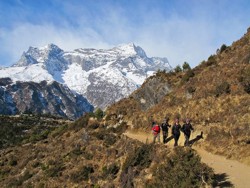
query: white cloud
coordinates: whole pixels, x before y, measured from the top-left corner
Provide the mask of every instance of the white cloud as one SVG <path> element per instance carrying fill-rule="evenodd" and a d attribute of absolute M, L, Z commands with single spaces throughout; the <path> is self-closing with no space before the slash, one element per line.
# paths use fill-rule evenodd
<path fill-rule="evenodd" d="M 149 57 L 154 56 L 167 57 L 173 67 L 186 61 L 193 67 L 216 51 L 223 43 L 230 45 L 233 40 L 237 40 L 243 35 L 247 28 L 248 21 L 244 20 L 240 14 L 240 16 L 225 14 L 228 17 L 222 17 L 216 18 L 217 15 L 203 9 L 199 6 L 194 6 L 191 12 L 191 16 L 187 18 L 173 11 L 167 16 L 157 10 L 148 11 L 144 8 L 138 9 L 136 13 L 131 17 L 126 12 L 126 8 L 114 6 L 109 4 L 95 8 L 100 12 L 93 12 L 84 6 L 70 5 L 65 3 L 65 12 L 75 18 L 74 27 L 68 20 L 62 20 L 59 26 L 52 22 L 45 21 L 39 24 L 32 24 L 28 22 L 20 23 L 14 26 L 10 29 L 0 30 L 0 39 L 1 43 L 0 48 L 0 57 L 4 52 L 10 58 L 9 63 L 13 63 L 19 59 L 23 51 L 27 50 L 29 46 L 33 46 L 38 47 L 47 45 L 49 43 L 53 43 L 65 50 L 72 50 L 78 48 L 109 48 L 119 44 L 133 42 L 144 49 Z M 213 4 L 212 9 L 217 8 Z"/>

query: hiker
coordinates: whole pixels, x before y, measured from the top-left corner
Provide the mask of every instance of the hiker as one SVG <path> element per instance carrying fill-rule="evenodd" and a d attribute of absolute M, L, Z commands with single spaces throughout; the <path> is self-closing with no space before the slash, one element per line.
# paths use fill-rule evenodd
<path fill-rule="evenodd" d="M 161 127 L 163 138 L 163 142 L 165 145 L 166 141 L 166 140 L 168 136 L 168 128 L 172 126 L 169 125 L 169 118 L 165 118 L 167 119 L 164 119 L 162 125 L 161 123 Z"/>
<path fill-rule="evenodd" d="M 178 146 L 178 141 L 180 136 L 180 132 L 181 126 L 179 123 L 179 119 L 177 118 L 176 117 L 174 125 L 172 127 L 172 134 L 174 138 L 175 141 L 174 146 Z"/>
<path fill-rule="evenodd" d="M 159 144 L 160 142 L 160 126 L 155 122 L 153 122 L 152 133 L 153 131 L 153 142 L 154 144 L 157 137 Z"/>
<path fill-rule="evenodd" d="M 189 146 L 189 140 L 191 133 L 191 129 L 192 131 L 194 130 L 190 122 L 190 119 L 187 118 L 185 123 L 183 125 L 181 129 L 184 134 L 185 138 L 185 141 L 184 146 Z"/>

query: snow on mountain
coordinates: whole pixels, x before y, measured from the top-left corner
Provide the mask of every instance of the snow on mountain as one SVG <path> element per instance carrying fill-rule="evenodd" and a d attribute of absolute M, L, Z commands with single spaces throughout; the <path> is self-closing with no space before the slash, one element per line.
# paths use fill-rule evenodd
<path fill-rule="evenodd" d="M 94 49 L 90 48 L 84 49 L 79 49 L 69 52 L 65 52 L 54 44 L 50 44 L 41 48 L 30 47 L 27 52 L 24 52 L 18 62 L 9 68 L 4 68 L 0 70 L 0 77 L 10 77 L 14 82 L 19 81 L 27 82 L 32 81 L 38 83 L 45 80 L 48 82 L 56 81 L 67 86 L 73 91 L 86 97 L 88 101 L 96 107 L 104 108 L 111 103 L 129 95 L 143 83 L 145 79 L 159 69 L 164 70 L 162 69 L 170 70 L 171 68 L 166 58 L 156 58 L 158 57 L 149 58 L 141 47 L 137 46 L 131 43 L 115 47 L 111 49 Z"/>

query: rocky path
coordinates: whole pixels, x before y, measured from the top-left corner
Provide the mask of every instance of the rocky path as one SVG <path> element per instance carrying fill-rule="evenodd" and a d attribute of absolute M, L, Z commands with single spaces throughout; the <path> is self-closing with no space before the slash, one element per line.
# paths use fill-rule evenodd
<path fill-rule="evenodd" d="M 206 163 L 206 164 L 214 169 L 216 175 L 217 183 L 217 187 L 228 187 L 245 188 L 249 188 L 250 186 L 250 166 L 248 166 L 237 161 L 233 160 L 227 159 L 224 157 L 219 155 L 215 155 L 202 149 L 197 147 L 193 147 L 198 153 L 201 157 L 202 162 Z M 126 132 L 125 135 L 131 138 L 136 139 L 144 143 L 148 143 L 152 142 L 152 136 L 149 132 L 149 134 L 143 133 L 136 133 Z M 173 139 L 166 144 L 167 147 L 173 147 Z M 184 140 L 183 136 L 182 135 L 180 138 L 179 144 L 183 146 Z"/>

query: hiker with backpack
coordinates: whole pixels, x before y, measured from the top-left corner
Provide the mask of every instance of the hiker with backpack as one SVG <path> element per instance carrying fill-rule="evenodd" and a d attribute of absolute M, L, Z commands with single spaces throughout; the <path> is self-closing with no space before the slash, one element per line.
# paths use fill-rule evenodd
<path fill-rule="evenodd" d="M 175 144 L 174 142 L 174 146 L 178 146 L 178 142 L 180 135 L 181 125 L 179 123 L 179 119 L 177 118 L 176 117 L 174 125 L 172 127 L 172 134 L 174 138 Z"/>
<path fill-rule="evenodd" d="M 189 140 L 191 133 L 191 129 L 192 131 L 194 130 L 190 122 L 190 119 L 187 118 L 185 123 L 183 125 L 181 129 L 184 134 L 185 138 L 185 141 L 184 146 L 189 146 Z"/>
<path fill-rule="evenodd" d="M 166 141 L 166 140 L 168 136 L 168 128 L 172 126 L 169 125 L 169 118 L 165 118 L 167 119 L 164 119 L 162 125 L 161 123 L 161 127 L 163 138 L 163 142 L 165 145 Z"/>
<path fill-rule="evenodd" d="M 152 133 L 153 131 L 153 143 L 155 143 L 156 138 L 160 144 L 160 126 L 155 122 L 153 122 Z"/>

